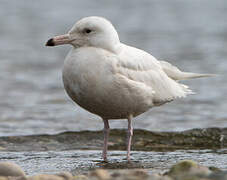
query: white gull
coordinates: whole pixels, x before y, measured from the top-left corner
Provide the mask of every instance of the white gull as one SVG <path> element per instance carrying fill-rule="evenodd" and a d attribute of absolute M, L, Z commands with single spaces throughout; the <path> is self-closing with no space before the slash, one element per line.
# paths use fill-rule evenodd
<path fill-rule="evenodd" d="M 177 82 L 181 80 L 211 76 L 210 74 L 202 74 L 183 72 L 176 67 L 165 61 L 159 61 L 150 54 L 144 51 L 127 45 L 120 42 L 117 31 L 109 21 L 101 17 L 91 16 L 93 17 L 86 17 L 78 21 L 67 34 L 54 37 L 49 40 L 46 44 L 48 46 L 54 46 L 64 44 L 71 44 L 72 48 L 65 60 L 63 71 L 63 80 L 65 89 L 72 100 L 85 109 L 90 112 L 98 115 L 103 119 L 104 125 L 104 134 L 103 159 L 107 162 L 107 146 L 109 134 L 109 124 L 108 120 L 113 119 L 128 119 L 127 159 L 130 160 L 130 151 L 132 136 L 133 135 L 132 118 L 141 114 L 153 107 L 158 106 L 193 93 L 187 86 Z"/>

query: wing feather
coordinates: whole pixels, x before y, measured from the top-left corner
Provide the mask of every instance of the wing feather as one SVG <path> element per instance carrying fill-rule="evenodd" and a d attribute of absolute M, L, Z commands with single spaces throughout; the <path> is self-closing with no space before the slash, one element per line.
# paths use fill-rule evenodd
<path fill-rule="evenodd" d="M 154 103 L 159 103 L 171 101 L 176 98 L 184 97 L 188 94 L 192 94 L 192 92 L 187 86 L 183 85 L 168 77 L 169 76 L 165 73 L 160 64 L 153 56 L 139 49 L 124 45 L 123 49 L 119 56 L 120 57 L 117 64 L 117 72 L 126 78 L 130 80 L 129 83 L 133 81 L 142 83 L 148 87 L 150 87 L 154 92 L 152 97 Z"/>

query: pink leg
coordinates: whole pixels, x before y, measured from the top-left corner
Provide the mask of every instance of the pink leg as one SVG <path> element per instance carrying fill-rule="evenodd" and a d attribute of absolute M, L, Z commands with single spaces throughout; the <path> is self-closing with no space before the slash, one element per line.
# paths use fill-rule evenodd
<path fill-rule="evenodd" d="M 107 161 L 107 154 L 108 144 L 109 130 L 109 123 L 107 119 L 103 119 L 104 125 L 103 134 L 104 132 L 104 140 L 103 151 L 102 156 L 104 161 Z"/>
<path fill-rule="evenodd" d="M 133 131 L 132 122 L 131 122 L 133 117 L 132 116 L 131 114 L 128 118 L 128 135 L 127 133 L 128 137 L 127 142 L 128 140 L 127 145 L 127 160 L 130 161 L 130 156 L 131 142 L 133 134 Z"/>

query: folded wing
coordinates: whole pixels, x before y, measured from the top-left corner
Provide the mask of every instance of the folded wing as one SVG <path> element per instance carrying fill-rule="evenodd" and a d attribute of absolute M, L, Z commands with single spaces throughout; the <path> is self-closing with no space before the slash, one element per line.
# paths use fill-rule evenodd
<path fill-rule="evenodd" d="M 191 90 L 186 86 L 177 82 L 168 75 L 163 69 L 159 61 L 158 61 L 151 55 L 139 49 L 124 45 L 122 51 L 119 56 L 119 59 L 117 65 L 117 73 L 127 79 L 129 84 L 133 82 L 138 82 L 144 84 L 144 88 L 146 87 L 153 90 L 152 96 L 148 97 L 152 99 L 153 104 L 161 104 L 166 102 L 171 101 L 176 98 L 184 97 L 188 94 L 193 94 Z"/>

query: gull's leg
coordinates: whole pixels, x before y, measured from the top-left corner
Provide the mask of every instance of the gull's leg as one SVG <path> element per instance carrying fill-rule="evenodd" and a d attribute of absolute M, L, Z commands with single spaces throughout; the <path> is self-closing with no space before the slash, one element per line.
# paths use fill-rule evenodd
<path fill-rule="evenodd" d="M 108 144 L 109 130 L 109 124 L 108 119 L 103 119 L 104 125 L 103 134 L 104 132 L 104 140 L 103 151 L 102 156 L 104 161 L 107 161 L 107 154 Z"/>
<path fill-rule="evenodd" d="M 127 160 L 130 161 L 130 156 L 131 142 L 133 134 L 132 119 L 133 118 L 131 114 L 128 118 L 128 128 L 127 137 L 128 135 L 127 142 Z"/>

